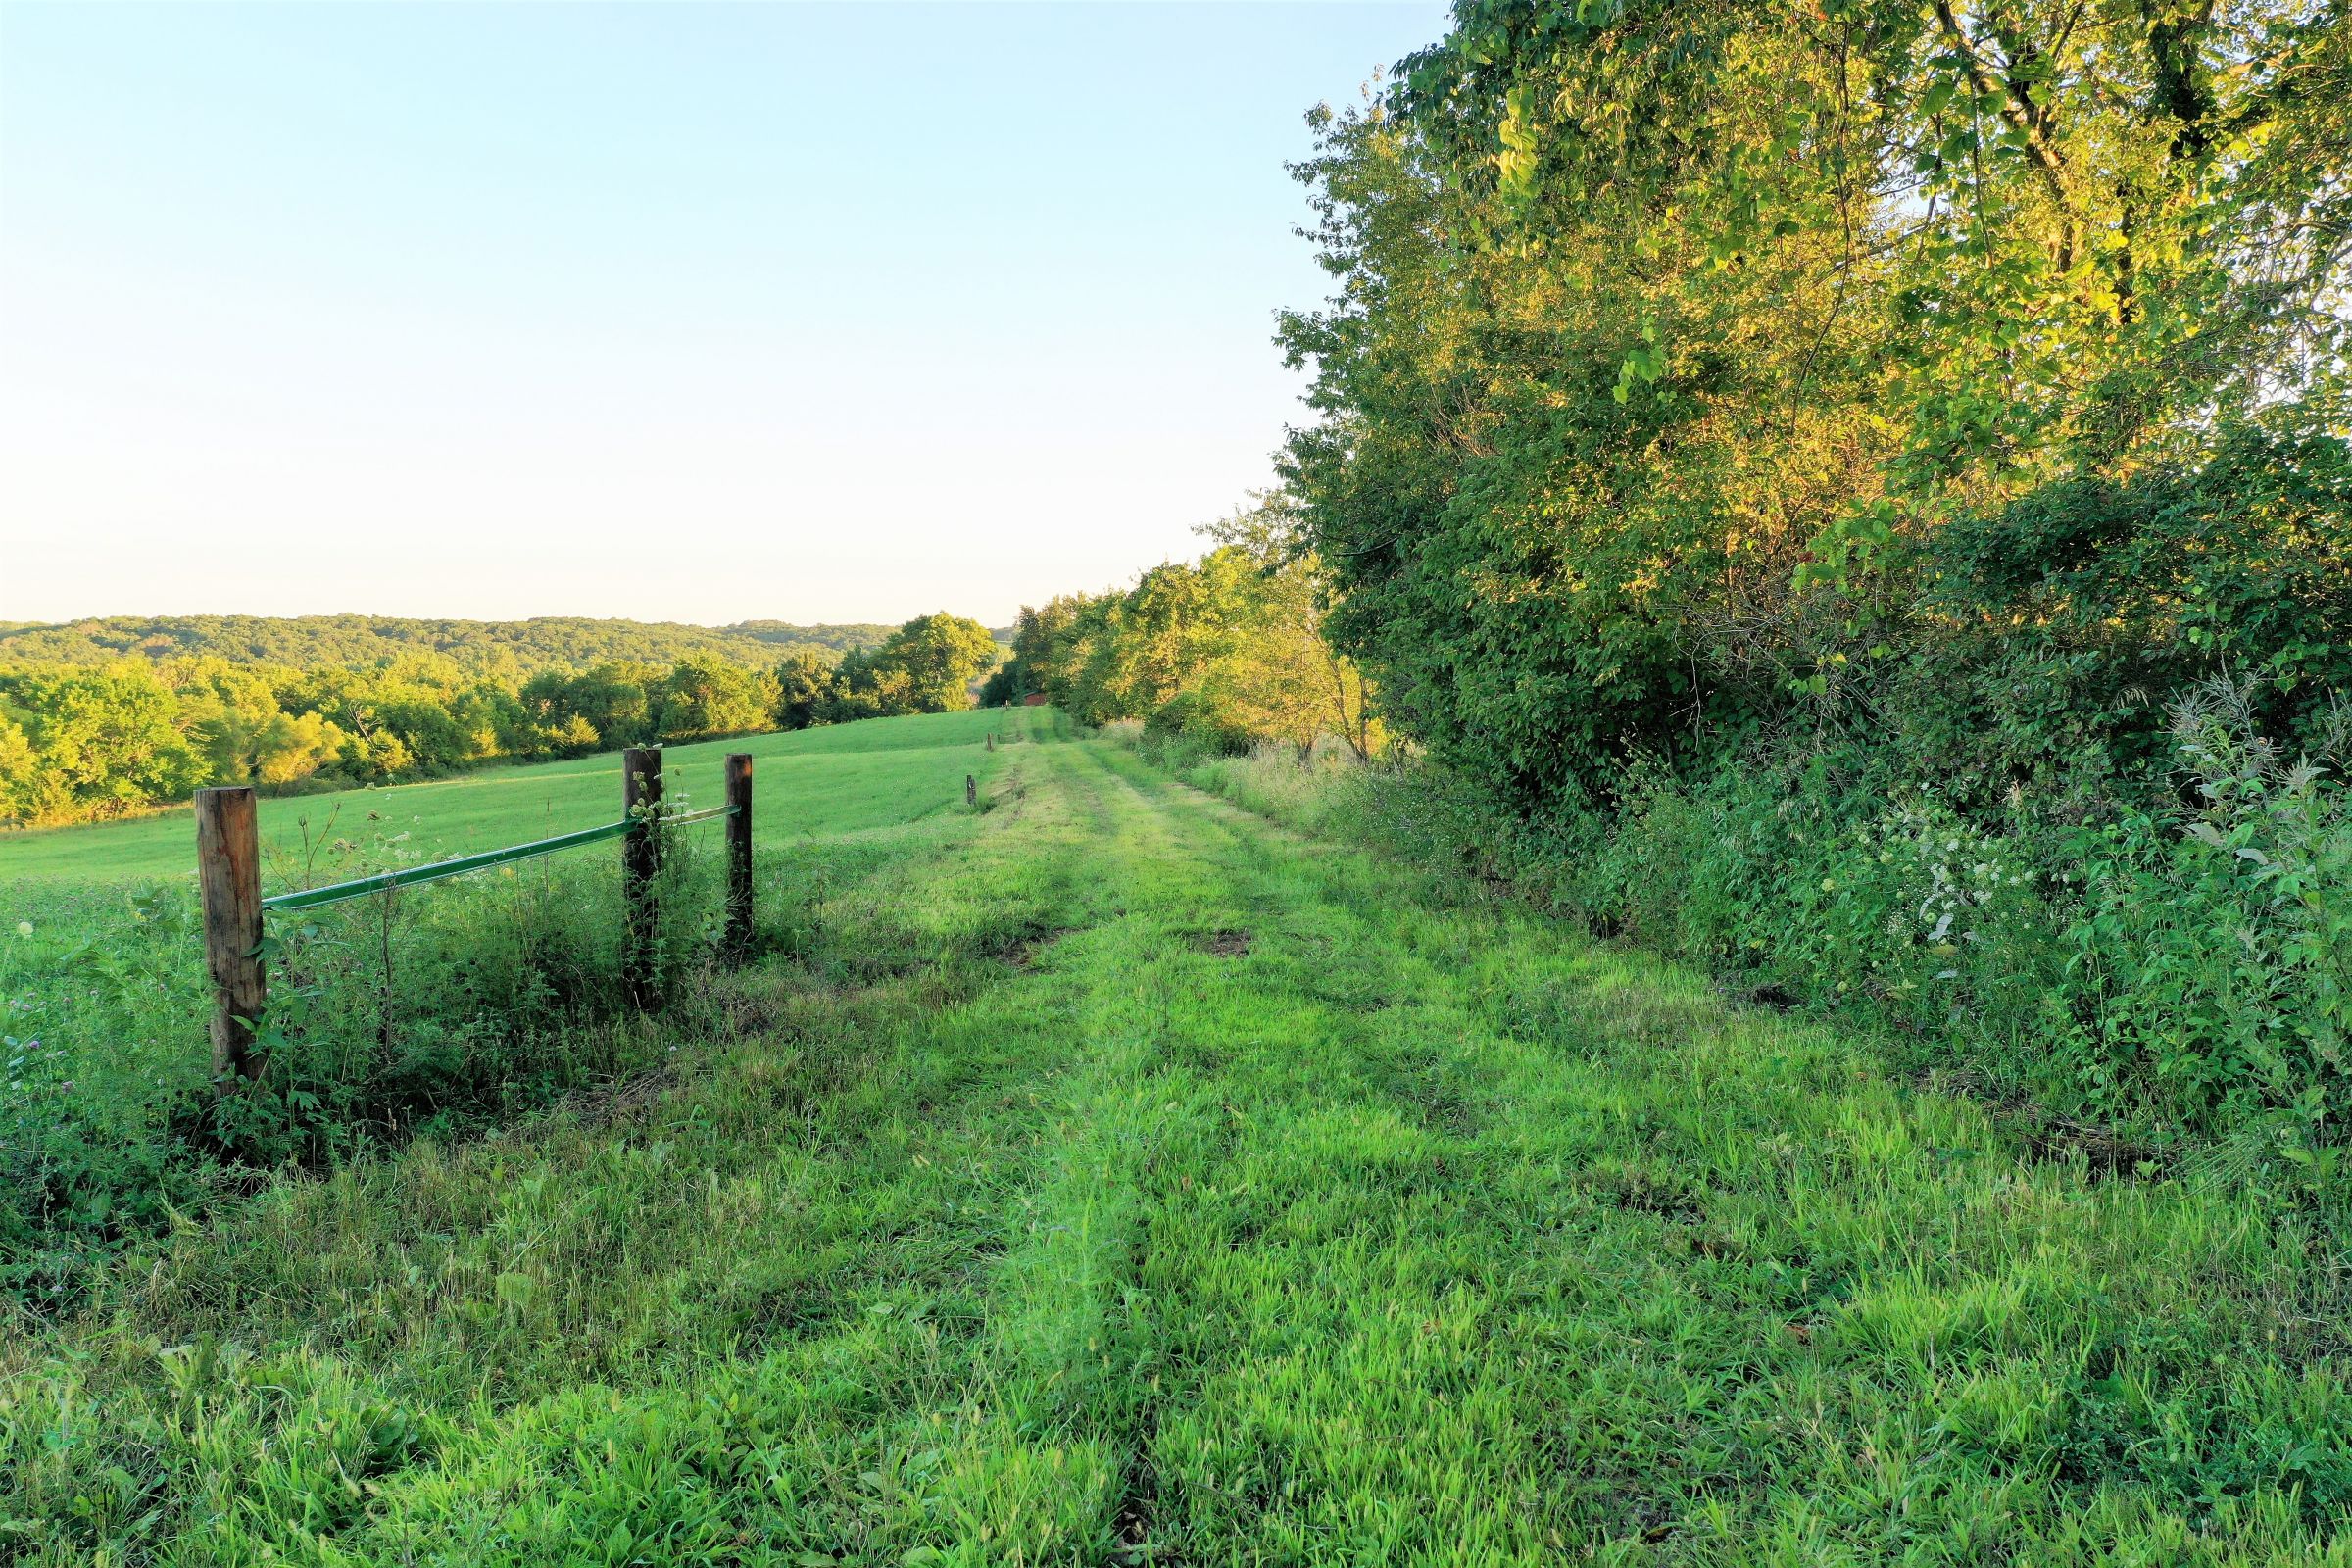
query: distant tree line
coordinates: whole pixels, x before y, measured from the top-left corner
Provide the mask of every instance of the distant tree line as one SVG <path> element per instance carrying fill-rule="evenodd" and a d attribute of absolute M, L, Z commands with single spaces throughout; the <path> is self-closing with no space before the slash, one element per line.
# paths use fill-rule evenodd
<path fill-rule="evenodd" d="M 582 617 L 538 617 L 511 622 L 337 614 L 283 617 L 239 615 L 116 616 L 47 624 L 0 622 L 0 664 L 42 663 L 105 664 L 130 655 L 160 662 L 172 658 L 214 656 L 241 665 L 373 667 L 418 652 L 446 656 L 467 674 L 516 679 L 553 667 L 583 669 L 600 662 L 633 661 L 666 665 L 692 657 L 714 657 L 741 664 L 762 664 L 781 649 L 808 648 L 833 656 L 880 645 L 895 628 L 881 624 L 794 625 L 772 620 L 745 621 L 722 627 Z"/>
<path fill-rule="evenodd" d="M 1261 741 L 1283 742 L 1307 752 L 1321 736 L 1337 737 L 1367 757 L 1381 738 L 1367 707 L 1365 681 L 1352 662 L 1333 650 L 1322 634 L 1316 564 L 1287 548 L 1291 530 L 1280 502 L 1267 499 L 1207 530 L 1220 544 L 1196 563 L 1152 567 L 1125 591 L 1058 596 L 1042 607 L 1023 607 L 1013 630 L 1011 658 L 981 692 L 982 703 L 992 705 L 1042 694 L 1082 724 L 1140 718 L 1151 733 L 1186 739 L 1213 751 L 1238 752 Z"/>
<path fill-rule="evenodd" d="M 700 650 L 666 661 L 622 658 L 491 674 L 450 654 L 412 647 L 369 663 L 241 662 L 216 653 L 34 660 L 8 656 L 14 641 L 0 638 L 0 822 L 42 826 L 98 819 L 181 801 L 201 785 L 248 781 L 275 791 L 337 788 L 443 776 L 495 761 L 569 757 L 625 746 L 676 742 L 969 706 L 971 684 L 997 662 L 992 633 L 970 620 L 938 613 L 918 618 L 835 658 L 822 646 L 792 647 L 778 664 Z M 310 647 L 266 620 L 259 646 Z M 479 643 L 514 654 L 515 643 Z"/>

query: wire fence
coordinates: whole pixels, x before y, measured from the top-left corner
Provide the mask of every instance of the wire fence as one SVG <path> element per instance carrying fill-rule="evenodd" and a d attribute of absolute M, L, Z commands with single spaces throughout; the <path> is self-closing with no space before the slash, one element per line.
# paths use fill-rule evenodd
<path fill-rule="evenodd" d="M 622 754 L 623 819 L 532 841 L 264 898 L 260 890 L 261 858 L 255 791 L 249 786 L 201 790 L 196 797 L 199 882 L 203 900 L 204 939 L 215 1003 L 211 1024 L 215 1082 L 224 1088 L 253 1078 L 261 1062 L 256 1044 L 268 997 L 264 916 L 312 909 L 614 840 L 622 842 L 622 966 L 631 1001 L 641 1008 L 654 1001 L 651 958 L 662 835 L 675 828 L 724 819 L 727 823 L 726 945 L 739 955 L 750 947 L 753 917 L 752 844 L 752 758 L 746 753 L 726 757 L 726 804 L 699 810 L 665 814 L 662 803 L 662 752 L 648 747 Z"/>
<path fill-rule="evenodd" d="M 418 866 L 397 869 L 327 885 L 265 897 L 260 903 L 265 912 L 313 908 L 398 888 L 440 880 L 629 835 L 645 825 L 642 821 L 620 821 Z M 673 828 L 739 814 L 739 808 L 729 805 L 659 818 L 661 827 Z"/>

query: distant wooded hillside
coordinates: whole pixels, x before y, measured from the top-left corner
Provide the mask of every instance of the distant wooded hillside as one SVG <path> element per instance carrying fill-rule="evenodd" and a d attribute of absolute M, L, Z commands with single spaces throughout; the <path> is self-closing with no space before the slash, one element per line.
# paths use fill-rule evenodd
<path fill-rule="evenodd" d="M 445 655 L 472 673 L 513 675 L 624 660 L 667 663 L 693 657 L 719 657 L 738 663 L 771 664 L 779 651 L 807 647 L 834 655 L 879 646 L 896 627 L 882 624 L 798 625 L 758 619 L 723 627 L 581 617 L 537 617 L 514 622 L 337 614 L 284 617 L 239 615 L 116 616 L 51 624 L 0 623 L 0 662 L 106 663 L 129 655 L 157 659 L 212 655 L 241 664 L 368 667 L 422 651 Z"/>
<path fill-rule="evenodd" d="M 1007 635 L 940 612 L 895 627 L 750 622 L 724 627 L 563 617 L 505 622 L 339 616 L 105 617 L 61 625 L 0 624 L 0 825 L 75 823 L 179 801 L 202 784 L 254 782 L 273 790 L 315 790 L 445 776 L 495 760 L 523 760 L 970 706 L 974 685 L 1000 662 Z"/>

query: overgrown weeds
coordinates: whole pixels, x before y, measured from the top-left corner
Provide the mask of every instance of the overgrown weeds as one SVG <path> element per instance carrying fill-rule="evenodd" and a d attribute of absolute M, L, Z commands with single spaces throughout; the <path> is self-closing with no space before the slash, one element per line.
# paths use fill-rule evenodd
<path fill-rule="evenodd" d="M 1477 884 L 1494 880 L 1599 932 L 1707 966 L 1733 995 L 1768 1004 L 1834 1008 L 1875 1029 L 1896 1065 L 1978 1071 L 2002 1095 L 2030 1097 L 2056 1127 L 2097 1128 L 2117 1148 L 2226 1134 L 2263 1146 L 2314 1193 L 2331 1186 L 2352 1120 L 2346 1054 L 2352 994 L 2352 722 L 2341 711 L 2305 752 L 2290 753 L 2261 733 L 2249 688 L 2222 681 L 2190 691 L 2173 709 L 2176 804 L 2090 822 L 2053 819 L 2025 802 L 1997 820 L 1958 808 L 1928 780 L 1893 789 L 1823 758 L 1684 777 L 1635 763 L 1610 808 L 1563 808 L 1540 823 L 1506 817 L 1436 769 L 1302 768 L 1282 758 L 1193 760 L 1185 776 L 1292 826 L 1368 836 Z"/>
<path fill-rule="evenodd" d="M 263 949 L 271 990 L 259 1037 L 266 1065 L 252 1081 L 213 1083 L 201 1032 L 210 1006 L 192 893 L 169 886 L 123 894 L 65 893 L 27 916 L 0 950 L 0 981 L 12 1020 L 6 1135 L 0 1138 L 0 1240 L 8 1255 L 0 1285 L 32 1301 L 66 1297 L 86 1255 L 194 1212 L 272 1167 L 328 1165 L 373 1146 L 450 1131 L 544 1102 L 571 1087 L 639 1072 L 659 1059 L 655 1032 L 631 1025 L 621 972 L 618 870 L 611 866 L 540 861 L 270 918 Z M 682 830 L 664 848 L 654 947 L 658 984 L 693 1024 L 705 989 L 694 977 L 718 961 L 716 871 L 709 854 Z M 345 845 L 310 869 L 330 881 L 399 863 L 398 845 Z"/>

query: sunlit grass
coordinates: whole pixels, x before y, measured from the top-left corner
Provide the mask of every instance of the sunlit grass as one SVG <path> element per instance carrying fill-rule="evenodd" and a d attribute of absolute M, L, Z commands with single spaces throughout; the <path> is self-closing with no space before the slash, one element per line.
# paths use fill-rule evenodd
<path fill-rule="evenodd" d="M 29 1561 L 610 1563 L 2244 1563 L 2333 1561 L 2352 1483 L 2339 1298 L 2326 1251 L 2291 1208 L 2222 1181 L 2118 1180 L 2030 1156 L 1978 1104 L 1888 1079 L 1866 1050 L 1816 1024 L 1727 1004 L 1689 972 L 1584 943 L 1510 904 L 1337 844 L 1293 836 L 1096 741 L 1001 751 L 989 807 L 805 844 L 779 870 L 799 910 L 789 956 L 710 983 L 729 1036 L 680 1040 L 662 1069 L 483 1138 L 423 1143 L 262 1196 L 125 1258 L 84 1311 L 0 1340 L 0 1488 Z"/>
<path fill-rule="evenodd" d="M 621 1019 L 617 844 L 592 845 L 561 856 L 270 920 L 272 1003 L 264 1032 L 275 1064 L 262 1091 L 216 1102 L 210 1093 L 209 1000 L 188 871 L 124 883 L 116 841 L 155 824 L 52 833 L 27 842 L 52 855 L 93 848 L 91 876 L 8 879 L 0 903 L 0 1289 L 46 1304 L 71 1296 L 87 1250 L 122 1246 L 246 1184 L 249 1165 L 298 1157 L 313 1165 L 372 1142 L 469 1126 L 607 1075 L 643 1070 L 668 1049 Z M 1016 748 L 989 751 L 985 737 L 1052 729 L 1050 714 L 966 713 L 854 724 L 768 740 L 756 776 L 756 889 L 762 944 L 789 950 L 802 940 L 811 880 L 893 853 L 891 836 L 929 819 L 964 817 L 964 777 L 991 778 Z M 564 789 L 617 787 L 617 764 L 578 762 L 345 798 L 331 834 L 319 830 L 336 799 L 270 803 L 282 838 L 287 810 L 311 809 L 317 857 L 278 856 L 270 882 L 310 884 L 587 824 L 558 808 Z M 710 960 L 716 940 L 715 823 L 679 829 L 663 889 L 662 968 L 682 985 Z M 671 798 L 708 803 L 717 787 L 707 747 L 673 764 Z"/>
<path fill-rule="evenodd" d="M 894 818 L 912 790 L 960 792 L 963 767 L 945 751 L 981 745 L 987 732 L 1006 730 L 1014 714 L 970 710 L 669 747 L 663 757 L 664 788 L 673 799 L 717 805 L 723 790 L 723 756 L 734 751 L 755 756 L 759 804 L 777 808 L 755 812 L 759 836 L 769 841 Z M 621 814 L 620 757 L 613 753 L 563 761 L 486 770 L 452 780 L 263 800 L 260 812 L 268 872 L 274 882 L 292 878 L 302 865 L 306 822 L 312 841 L 345 838 L 360 843 L 403 833 L 408 851 L 438 858 L 618 820 Z M 22 879 L 74 881 L 193 878 L 193 818 L 182 808 L 119 823 L 0 834 L 0 885 Z"/>

